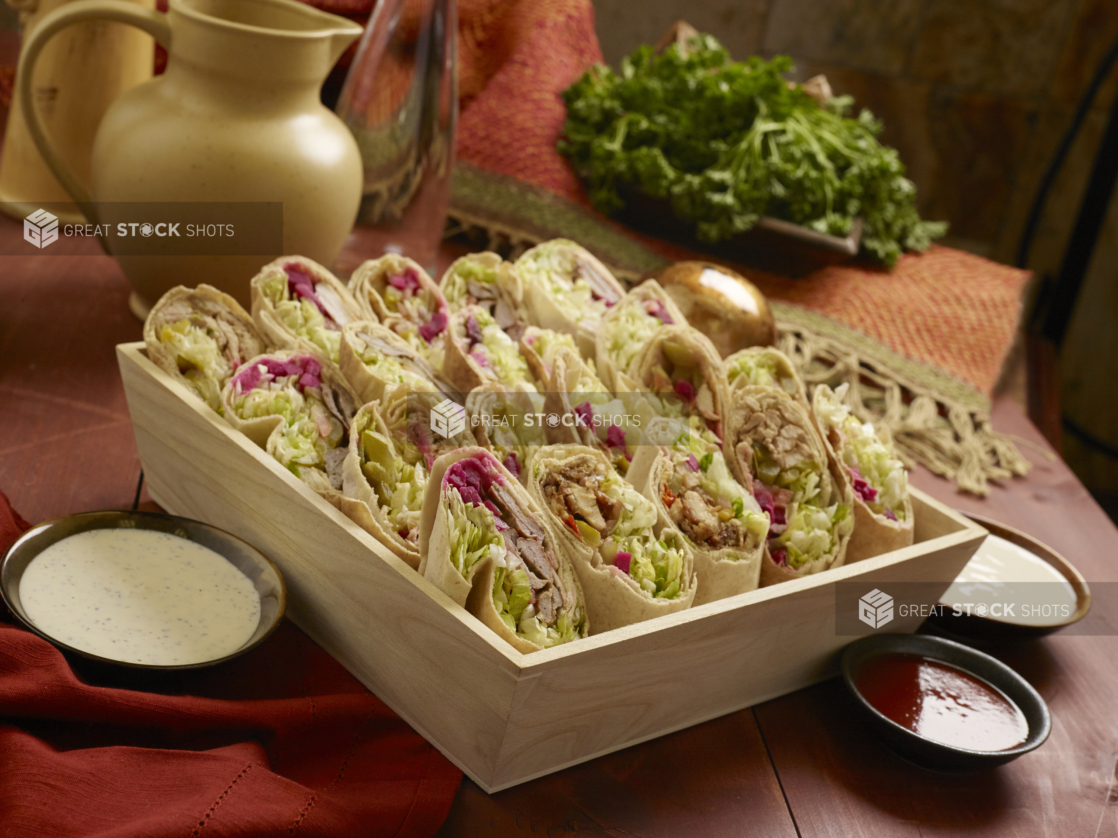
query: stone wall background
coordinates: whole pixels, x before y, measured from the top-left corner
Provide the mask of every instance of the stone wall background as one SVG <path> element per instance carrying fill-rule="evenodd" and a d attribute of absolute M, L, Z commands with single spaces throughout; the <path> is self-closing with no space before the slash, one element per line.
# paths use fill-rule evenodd
<path fill-rule="evenodd" d="M 1118 35 L 1118 0 L 638 0 L 594 0 L 599 38 L 606 60 L 614 66 L 640 43 L 653 43 L 679 17 L 719 38 L 734 56 L 791 54 L 800 80 L 824 72 L 836 93 L 849 94 L 885 122 L 882 141 L 897 148 L 918 188 L 919 209 L 925 218 L 950 220 L 951 232 L 945 243 L 1012 265 L 1029 208 L 1041 178 L 1095 70 Z M 1114 199 L 1074 316 L 1061 358 L 1063 411 L 1082 429 L 1118 449 L 1118 286 L 1118 201 Z M 1057 270 L 1078 209 L 1110 107 L 1118 91 L 1118 67 L 1101 90 L 1053 189 L 1027 265 L 1039 275 Z M 1118 502 L 1118 459 L 1092 451 L 1065 432 L 1065 457 L 1102 500 L 1109 491 Z"/>

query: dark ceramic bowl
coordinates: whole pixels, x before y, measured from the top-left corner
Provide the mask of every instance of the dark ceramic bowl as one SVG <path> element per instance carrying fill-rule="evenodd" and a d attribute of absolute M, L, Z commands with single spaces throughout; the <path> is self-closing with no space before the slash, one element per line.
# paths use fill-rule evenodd
<path fill-rule="evenodd" d="M 946 772 L 965 772 L 991 768 L 1008 762 L 1039 747 L 1048 737 L 1051 727 L 1050 714 L 1044 701 L 1032 686 L 1011 668 L 994 658 L 960 643 L 932 636 L 887 634 L 865 637 L 849 645 L 842 656 L 843 679 L 862 713 L 876 734 L 890 750 L 907 760 L 920 766 Z M 976 751 L 945 744 L 926 738 L 891 720 L 869 704 L 855 685 L 854 674 L 865 664 L 876 657 L 898 653 L 917 655 L 956 666 L 993 685 L 1021 709 L 1028 726 L 1027 738 L 1020 747 L 998 751 Z"/>
<path fill-rule="evenodd" d="M 141 670 L 186 670 L 212 666 L 240 656 L 261 644 L 278 626 L 284 614 L 286 599 L 284 581 L 278 569 L 261 553 L 246 542 L 229 533 L 198 521 L 157 513 L 114 511 L 99 511 L 73 515 L 48 521 L 30 529 L 9 548 L 0 563 L 0 594 L 11 613 L 21 624 L 66 652 L 97 662 Z M 260 620 L 251 638 L 235 652 L 217 659 L 188 664 L 157 665 L 120 661 L 92 654 L 70 646 L 45 633 L 30 621 L 20 601 L 20 580 L 31 561 L 49 546 L 69 536 L 92 530 L 112 528 L 147 529 L 166 533 L 190 540 L 220 554 L 252 581 L 260 598 L 261 608 Z"/>

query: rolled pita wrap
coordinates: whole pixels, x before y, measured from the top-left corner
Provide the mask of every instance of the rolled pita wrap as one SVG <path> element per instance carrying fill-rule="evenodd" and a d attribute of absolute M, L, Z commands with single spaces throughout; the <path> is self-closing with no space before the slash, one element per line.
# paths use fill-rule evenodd
<path fill-rule="evenodd" d="M 342 374 L 362 403 L 381 400 L 388 388 L 401 387 L 414 392 L 439 392 L 457 402 L 460 398 L 441 377 L 435 369 L 404 339 L 387 327 L 374 322 L 361 320 L 350 323 L 343 329 L 339 360 Z"/>
<path fill-rule="evenodd" d="M 490 314 L 501 328 L 513 338 L 518 339 L 529 322 L 524 296 L 524 285 L 512 263 L 505 261 L 496 253 L 484 252 L 465 255 L 454 261 L 440 279 L 440 287 L 452 313 L 468 306 L 480 306 Z"/>
<path fill-rule="evenodd" d="M 357 407 L 355 398 L 339 375 L 319 356 L 294 350 L 283 350 L 249 359 L 229 380 L 222 391 L 226 419 L 310 487 L 329 499 L 340 493 L 342 486 L 341 464 L 347 453 L 349 428 Z"/>
<path fill-rule="evenodd" d="M 826 385 L 818 385 L 813 392 L 813 409 L 821 430 L 840 464 L 848 473 L 853 496 L 854 528 L 847 549 L 846 564 L 912 545 L 914 538 L 914 514 L 907 486 L 907 472 L 902 462 L 895 456 L 891 437 L 886 427 L 876 431 L 872 423 L 858 421 L 844 401 L 849 385 L 844 383 L 834 392 Z"/>
<path fill-rule="evenodd" d="M 399 255 L 389 253 L 377 259 L 366 261 L 356 269 L 350 278 L 348 286 L 358 303 L 366 311 L 382 321 L 390 317 L 399 317 L 414 324 L 428 343 L 446 329 L 450 313 L 447 302 L 438 285 L 417 262 Z"/>
<path fill-rule="evenodd" d="M 657 414 L 673 418 L 688 418 L 697 429 L 710 431 L 719 439 L 723 439 L 727 398 L 721 358 L 709 339 L 689 326 L 662 326 L 647 342 L 629 371 L 640 390 L 648 395 L 655 405 Z"/>
<path fill-rule="evenodd" d="M 770 518 L 770 532 L 761 570 L 762 587 L 842 565 L 854 525 L 852 493 L 845 472 L 832 457 L 809 412 L 800 402 L 779 388 L 749 386 L 736 391 L 730 402 L 724 446 L 735 478 L 750 491 Z"/>
<path fill-rule="evenodd" d="M 390 316 L 383 321 L 382 325 L 398 336 L 418 355 L 445 381 L 445 360 L 449 329 L 445 329 L 434 335 L 406 319 L 398 316 Z"/>
<path fill-rule="evenodd" d="M 398 448 L 381 410 L 380 401 L 363 406 L 356 414 L 351 425 L 348 451 L 342 465 L 343 494 L 361 503 L 365 509 L 350 515 L 354 521 L 417 571 L 421 560 L 418 547 L 420 521 L 428 471 L 424 458 L 414 449 L 410 458 Z"/>
<path fill-rule="evenodd" d="M 239 366 L 249 359 L 266 351 L 267 346 L 248 313 L 234 298 L 209 285 L 203 284 L 194 289 L 179 286 L 165 293 L 151 310 L 145 322 L 143 335 L 149 358 L 172 377 L 183 383 L 220 415 L 224 412 L 221 396 L 222 388 Z"/>
<path fill-rule="evenodd" d="M 751 347 L 732 354 L 725 359 L 724 368 L 727 382 L 731 391 L 751 386 L 777 387 L 796 398 L 804 405 L 808 405 L 804 383 L 788 357 L 777 349 L 770 347 Z"/>
<path fill-rule="evenodd" d="M 523 331 L 519 340 L 520 351 L 528 365 L 530 371 L 539 382 L 544 383 L 548 381 L 551 375 L 551 370 L 557 351 L 565 348 L 581 358 L 577 345 L 573 337 L 569 334 L 535 326 L 528 326 Z"/>
<path fill-rule="evenodd" d="M 469 306 L 453 314 L 448 331 L 443 376 L 450 385 L 461 392 L 467 392 L 486 383 L 496 383 L 511 389 L 525 384 L 535 390 L 537 383 L 520 351 L 519 344 L 505 333 L 485 309 L 477 306 Z"/>
<path fill-rule="evenodd" d="M 513 476 L 522 482 L 527 478 L 526 468 L 535 450 L 547 444 L 542 414 L 544 410 L 544 396 L 537 391 L 524 387 L 510 389 L 491 381 L 476 388 L 468 394 L 465 401 L 466 413 L 477 444 L 492 451 Z"/>
<path fill-rule="evenodd" d="M 615 471 L 602 451 L 578 445 L 556 445 L 538 449 L 531 462 L 528 490 L 537 504 L 546 509 L 564 552 L 571 557 L 583 587 L 593 635 L 691 607 L 696 593 L 692 554 L 678 531 L 659 522 L 655 507 Z"/>
<path fill-rule="evenodd" d="M 574 335 L 583 357 L 592 358 L 595 350 L 595 335 L 601 320 L 608 310 L 624 296 L 625 289 L 605 266 L 584 248 L 569 240 L 555 239 L 529 249 L 515 262 L 515 269 L 525 284 L 525 294 L 528 312 L 534 325 Z"/>
<path fill-rule="evenodd" d="M 733 478 L 717 439 L 691 432 L 685 424 L 666 419 L 655 419 L 650 430 L 650 437 L 671 440 L 667 445 L 640 445 L 626 478 L 656 507 L 661 524 L 673 526 L 679 530 L 694 553 L 695 571 L 699 584 L 694 606 L 757 589 L 759 584 L 761 565 L 771 521 L 749 491 Z"/>
<path fill-rule="evenodd" d="M 589 624 L 581 586 L 569 559 L 557 548 L 555 537 L 542 512 L 525 490 L 491 453 L 475 446 L 443 455 L 434 463 L 426 492 L 419 542 L 423 575 L 519 651 L 526 653 L 572 641 L 587 635 Z"/>
<path fill-rule="evenodd" d="M 629 376 L 629 372 L 648 340 L 664 325 L 686 326 L 687 322 L 676 303 L 655 280 L 649 280 L 630 290 L 603 318 L 596 336 L 595 355 L 598 375 L 609 390 L 616 392 L 638 390 L 638 384 Z"/>
<path fill-rule="evenodd" d="M 324 267 L 304 257 L 288 256 L 269 263 L 251 280 L 252 317 L 261 335 L 273 346 L 283 349 L 295 349 L 320 355 L 334 365 L 338 365 L 342 328 L 348 323 L 362 318 L 363 312 L 344 284 Z"/>

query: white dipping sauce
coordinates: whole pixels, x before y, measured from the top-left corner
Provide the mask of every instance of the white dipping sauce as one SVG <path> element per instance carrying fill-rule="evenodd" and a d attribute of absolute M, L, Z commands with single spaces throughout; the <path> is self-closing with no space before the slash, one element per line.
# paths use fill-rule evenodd
<path fill-rule="evenodd" d="M 28 617 L 41 631 L 75 649 L 118 661 L 154 665 L 183 665 L 215 660 L 237 651 L 256 632 L 262 607 L 253 583 L 224 557 L 206 547 L 175 535 L 149 529 L 97 529 L 69 536 L 46 548 L 28 564 L 19 585 L 20 600 Z"/>
<path fill-rule="evenodd" d="M 1077 610 L 1077 595 L 1071 584 L 1056 568 L 1029 550 L 1004 538 L 990 534 L 940 600 L 943 604 L 968 603 L 986 607 L 987 611 L 1006 611 L 1007 606 L 1013 607 L 1001 621 L 1034 626 L 1057 625 L 1069 619 Z M 1001 603 L 1000 609 L 992 609 L 996 603 Z M 992 612 L 992 619 L 1000 615 Z"/>

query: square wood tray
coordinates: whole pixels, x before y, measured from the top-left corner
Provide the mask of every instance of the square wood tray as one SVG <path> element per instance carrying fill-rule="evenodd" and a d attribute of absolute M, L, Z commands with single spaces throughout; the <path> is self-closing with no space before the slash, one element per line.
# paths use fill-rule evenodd
<path fill-rule="evenodd" d="M 142 342 L 116 347 L 148 491 L 167 512 L 211 523 L 253 543 L 280 567 L 288 587 L 288 614 L 293 621 L 489 793 L 793 691 L 837 674 L 839 651 L 852 639 L 835 633 L 835 581 L 857 578 L 869 591 L 885 582 L 928 582 L 928 605 L 935 602 L 978 548 L 986 530 L 913 489 L 917 541 L 913 546 L 854 564 L 528 655 L 515 651 L 229 425 L 148 359 Z M 887 631 L 912 632 L 922 618 L 896 615 Z"/>

